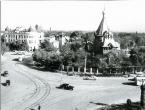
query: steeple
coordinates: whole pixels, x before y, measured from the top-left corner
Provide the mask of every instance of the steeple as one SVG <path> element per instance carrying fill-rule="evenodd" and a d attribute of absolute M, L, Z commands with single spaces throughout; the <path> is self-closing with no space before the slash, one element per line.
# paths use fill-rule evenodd
<path fill-rule="evenodd" d="M 105 15 L 104 11 L 102 12 L 103 16 L 102 19 L 97 30 L 96 31 L 96 35 L 103 35 L 103 30 L 104 18 L 104 13 Z"/>
<path fill-rule="evenodd" d="M 103 47 L 105 39 L 104 35 L 108 32 L 107 23 L 106 25 L 105 18 L 105 12 L 104 11 L 102 12 L 103 16 L 102 19 L 98 27 L 98 28 L 94 33 L 95 38 L 94 41 L 94 54 L 98 54 L 103 55 Z"/>
<path fill-rule="evenodd" d="M 109 30 L 106 22 L 105 15 L 105 11 L 102 12 L 103 16 L 102 19 L 98 27 L 98 28 L 95 33 L 95 36 L 98 36 L 103 37 L 103 34 L 106 30 L 108 33 Z"/>

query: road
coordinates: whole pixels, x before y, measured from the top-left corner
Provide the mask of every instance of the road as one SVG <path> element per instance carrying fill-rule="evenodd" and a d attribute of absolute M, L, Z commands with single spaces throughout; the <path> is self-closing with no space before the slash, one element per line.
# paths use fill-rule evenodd
<path fill-rule="evenodd" d="M 125 103 L 128 98 L 129 98 L 133 101 L 139 101 L 140 99 L 140 90 L 139 86 L 138 86 L 125 85 L 121 83 L 128 82 L 128 78 L 97 78 L 97 81 L 82 80 L 82 77 L 72 76 L 68 76 L 57 73 L 54 73 L 45 71 L 41 71 L 33 69 L 31 67 L 23 65 L 22 63 L 15 61 L 13 61 L 13 59 L 19 57 L 16 55 L 12 55 L 8 52 L 5 56 L 6 61 L 3 61 L 2 66 L 2 71 L 7 70 L 9 71 L 9 75 L 8 77 L 11 81 L 11 86 L 7 87 L 1 86 L 1 109 L 4 110 L 31 110 L 28 108 L 33 108 L 37 110 L 38 105 L 40 104 L 41 106 L 41 110 L 94 110 L 102 105 L 99 104 L 97 105 L 93 103 L 110 104 L 121 103 Z M 73 91 L 63 90 L 57 89 L 56 86 L 63 82 L 65 82 L 70 84 L 74 86 L 75 87 Z"/>

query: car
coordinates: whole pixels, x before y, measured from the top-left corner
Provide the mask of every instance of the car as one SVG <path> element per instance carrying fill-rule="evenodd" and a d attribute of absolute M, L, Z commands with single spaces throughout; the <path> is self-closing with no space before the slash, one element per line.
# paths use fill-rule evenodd
<path fill-rule="evenodd" d="M 17 55 L 25 55 L 25 53 L 20 51 L 20 52 L 17 53 Z"/>
<path fill-rule="evenodd" d="M 5 71 L 0 75 L 6 77 L 8 75 L 8 71 Z"/>
<path fill-rule="evenodd" d="M 4 86 L 10 86 L 10 80 L 6 80 L 6 82 L 0 83 Z"/>
<path fill-rule="evenodd" d="M 67 75 L 69 76 L 73 76 L 75 74 L 72 72 L 68 72 Z"/>
<path fill-rule="evenodd" d="M 135 77 L 135 84 L 139 86 L 142 85 L 144 85 L 145 83 L 145 77 Z"/>
<path fill-rule="evenodd" d="M 15 51 L 14 55 L 25 55 L 25 52 L 23 51 Z"/>
<path fill-rule="evenodd" d="M 67 83 L 64 83 L 62 84 L 55 88 L 61 89 L 68 90 L 73 90 L 74 86 L 72 86 Z"/>
<path fill-rule="evenodd" d="M 88 77 L 84 77 L 83 80 L 96 80 L 96 78 L 92 76 L 91 77 L 87 76 Z"/>
<path fill-rule="evenodd" d="M 134 74 L 129 74 L 129 77 L 136 77 L 138 75 Z"/>

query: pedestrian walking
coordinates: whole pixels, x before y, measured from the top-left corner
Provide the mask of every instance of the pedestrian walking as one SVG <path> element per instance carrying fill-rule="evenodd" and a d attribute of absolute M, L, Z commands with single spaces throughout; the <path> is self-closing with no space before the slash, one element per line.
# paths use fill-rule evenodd
<path fill-rule="evenodd" d="M 41 108 L 40 104 L 39 106 L 38 104 L 38 110 L 42 109 Z"/>

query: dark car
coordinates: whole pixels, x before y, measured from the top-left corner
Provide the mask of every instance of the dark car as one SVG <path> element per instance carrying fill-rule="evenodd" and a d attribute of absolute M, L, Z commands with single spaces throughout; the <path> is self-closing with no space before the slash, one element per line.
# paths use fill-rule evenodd
<path fill-rule="evenodd" d="M 0 75 L 6 77 L 8 75 L 8 71 L 5 71 Z"/>
<path fill-rule="evenodd" d="M 61 84 L 60 86 L 56 87 L 56 88 L 68 90 L 73 90 L 74 87 L 66 83 Z"/>
<path fill-rule="evenodd" d="M 10 86 L 10 80 L 6 80 L 6 82 L 2 83 L 0 83 L 4 86 Z"/>

